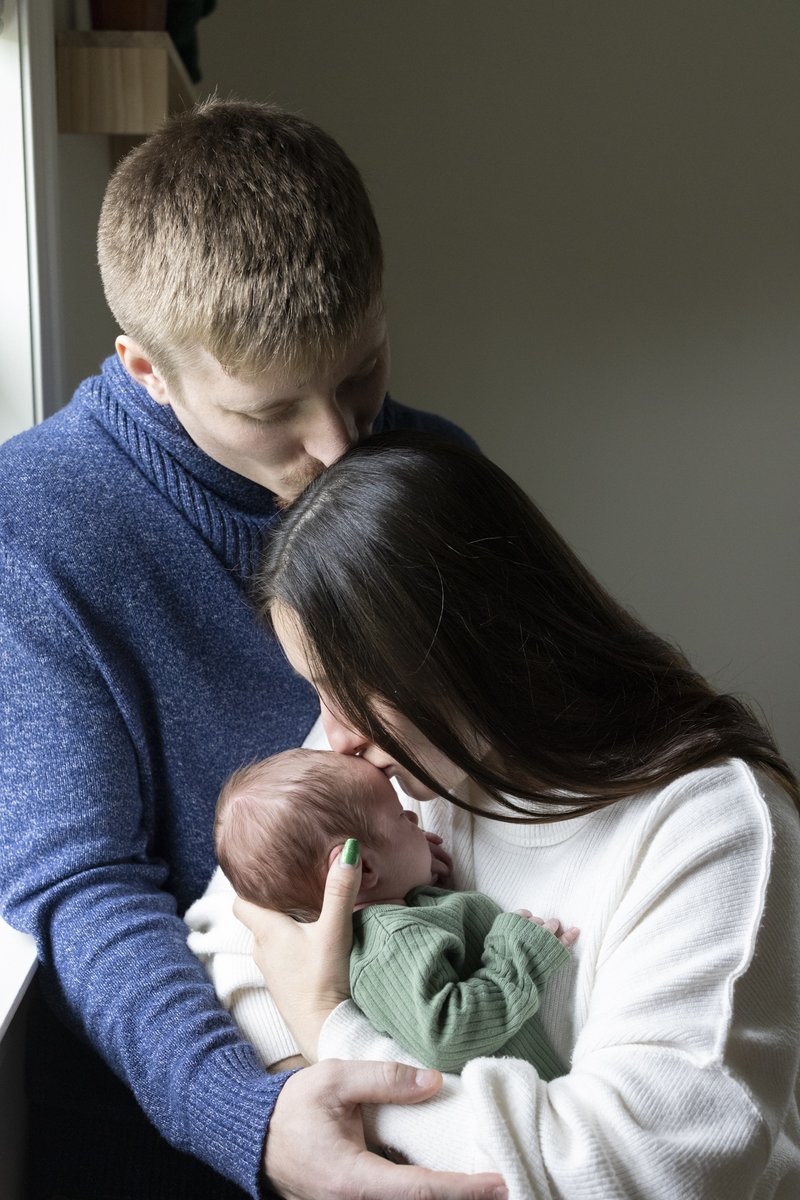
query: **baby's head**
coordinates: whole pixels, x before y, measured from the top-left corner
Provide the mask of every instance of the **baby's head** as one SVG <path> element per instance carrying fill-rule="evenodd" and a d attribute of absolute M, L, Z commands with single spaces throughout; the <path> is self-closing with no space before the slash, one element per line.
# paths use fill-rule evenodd
<path fill-rule="evenodd" d="M 400 901 L 412 887 L 434 882 L 430 844 L 413 813 L 403 809 L 386 775 L 362 758 L 302 749 L 288 751 L 237 770 L 224 785 L 217 804 L 214 832 L 217 858 L 238 895 L 259 905 L 286 912 L 301 921 L 315 920 L 319 916 L 328 868 L 348 837 L 358 838 L 361 852 L 362 881 L 357 904 Z"/>

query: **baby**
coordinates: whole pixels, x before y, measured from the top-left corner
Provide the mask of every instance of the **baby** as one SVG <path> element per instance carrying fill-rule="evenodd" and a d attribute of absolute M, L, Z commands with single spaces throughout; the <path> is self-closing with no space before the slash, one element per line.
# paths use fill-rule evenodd
<path fill-rule="evenodd" d="M 474 1057 L 497 1055 L 526 1059 L 546 1081 L 567 1071 L 550 1046 L 537 1015 L 542 983 L 567 961 L 579 931 L 531 917 L 527 912 L 505 913 L 481 893 L 449 891 L 437 886 L 450 871 L 438 838 L 421 830 L 415 814 L 403 808 L 387 776 L 362 758 L 304 749 L 288 751 L 236 771 L 224 786 L 217 805 L 215 839 L 219 862 L 238 895 L 259 905 L 284 911 L 300 921 L 314 921 L 319 915 L 328 868 L 350 838 L 360 843 L 362 879 L 354 916 L 350 975 L 351 997 L 377 1030 L 390 1035 L 422 1064 L 455 1073 Z"/>

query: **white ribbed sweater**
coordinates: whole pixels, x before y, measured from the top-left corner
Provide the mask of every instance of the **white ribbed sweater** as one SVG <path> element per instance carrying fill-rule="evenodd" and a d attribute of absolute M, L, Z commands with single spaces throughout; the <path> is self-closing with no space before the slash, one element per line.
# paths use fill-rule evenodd
<path fill-rule="evenodd" d="M 532 1067 L 515 1060 L 480 1059 L 468 1064 L 460 1077 L 446 1076 L 441 1096 L 420 1106 L 384 1106 L 366 1113 L 372 1139 L 423 1165 L 452 1170 L 498 1169 L 509 1184 L 511 1200 L 745 1200 L 796 1200 L 800 1195 L 800 1121 L 797 1114 L 800 1065 L 800 824 L 790 802 L 769 780 L 736 761 L 685 776 L 668 787 L 615 804 L 603 812 L 551 826 L 509 826 L 472 816 L 441 800 L 417 807 L 426 827 L 440 834 L 455 857 L 455 886 L 485 891 L 505 909 L 524 907 L 582 929 L 572 960 L 545 988 L 540 1016 L 557 1053 L 572 1066 L 568 1075 L 545 1085 Z M 335 1010 L 323 1029 L 319 1057 L 409 1060 L 394 1043 L 375 1033 L 351 1002 Z M 228 969 L 226 1000 L 237 1018 L 242 1007 L 248 1034 L 258 1036 L 265 1061 L 292 1051 L 264 992 L 242 972 L 243 988 L 232 987 Z M 208 951 L 223 944 L 220 922 L 206 913 L 195 936 L 213 975 L 226 956 Z"/>

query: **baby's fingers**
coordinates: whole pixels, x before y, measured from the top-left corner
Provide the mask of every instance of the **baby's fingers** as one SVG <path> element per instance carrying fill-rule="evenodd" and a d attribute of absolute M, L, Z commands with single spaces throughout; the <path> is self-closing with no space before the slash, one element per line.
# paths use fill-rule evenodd
<path fill-rule="evenodd" d="M 572 949 L 578 939 L 580 930 L 575 926 L 564 929 L 558 919 L 554 918 L 546 920 L 533 915 L 526 909 L 514 910 L 520 915 L 526 917 L 534 923 L 548 930 L 568 949 Z"/>

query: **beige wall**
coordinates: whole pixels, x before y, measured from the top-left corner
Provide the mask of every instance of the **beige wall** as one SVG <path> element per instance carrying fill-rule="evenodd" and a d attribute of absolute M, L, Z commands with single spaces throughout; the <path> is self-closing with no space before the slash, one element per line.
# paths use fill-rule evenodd
<path fill-rule="evenodd" d="M 695 0 L 665 4 L 480 0 L 225 0 L 200 27 L 204 87 L 277 102 L 317 120 L 342 141 L 366 176 L 385 236 L 396 397 L 455 417 L 526 487 L 606 583 L 652 625 L 673 638 L 721 685 L 747 693 L 763 706 L 788 754 L 800 766 L 798 517 L 800 245 L 800 89 L 797 84 L 798 22 L 795 3 L 735 5 Z"/>

